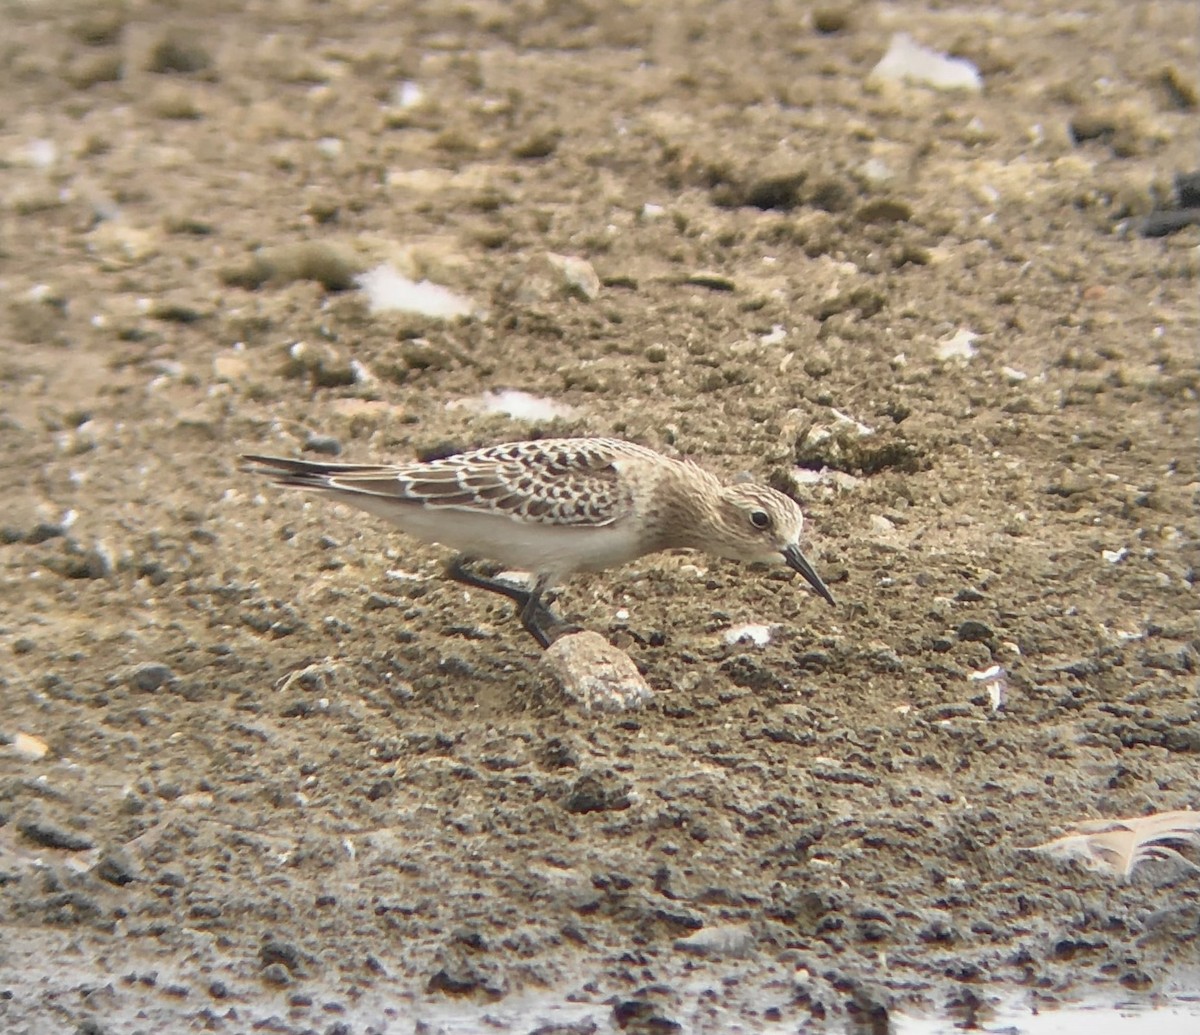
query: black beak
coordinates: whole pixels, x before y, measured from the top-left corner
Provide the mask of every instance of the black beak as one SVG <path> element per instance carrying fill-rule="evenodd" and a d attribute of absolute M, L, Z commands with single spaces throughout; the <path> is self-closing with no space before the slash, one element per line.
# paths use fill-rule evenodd
<path fill-rule="evenodd" d="M 799 573 L 819 595 L 832 605 L 836 603 L 830 591 L 807 559 L 796 545 L 790 545 L 782 551 L 784 559 L 788 566 Z"/>

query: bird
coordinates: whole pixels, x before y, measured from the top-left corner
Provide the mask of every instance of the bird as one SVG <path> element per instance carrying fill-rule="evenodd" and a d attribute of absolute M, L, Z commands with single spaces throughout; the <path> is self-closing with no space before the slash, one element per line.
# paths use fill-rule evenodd
<path fill-rule="evenodd" d="M 546 592 L 575 573 L 601 571 L 662 550 L 691 549 L 738 561 L 780 563 L 798 572 L 819 596 L 834 606 L 834 597 L 803 552 L 804 514 L 794 499 L 774 489 L 745 480 L 724 483 L 690 459 L 674 459 L 641 445 L 608 436 L 513 441 L 427 460 L 384 464 L 331 463 L 253 454 L 242 455 L 242 471 L 269 478 L 276 486 L 314 491 L 387 520 L 417 539 L 457 550 L 446 569 L 447 576 L 463 584 L 505 596 L 516 603 L 522 625 L 544 649 L 570 628 L 543 603 Z M 478 561 L 489 561 L 533 574 L 530 588 L 477 572 Z"/>

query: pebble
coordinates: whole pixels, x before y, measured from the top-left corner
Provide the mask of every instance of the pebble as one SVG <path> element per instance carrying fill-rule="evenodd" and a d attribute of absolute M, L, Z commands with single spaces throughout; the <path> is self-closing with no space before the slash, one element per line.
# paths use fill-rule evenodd
<path fill-rule="evenodd" d="M 574 782 L 563 804 L 566 811 L 578 814 L 609 811 L 619 811 L 630 808 L 629 786 L 623 782 L 603 779 L 595 773 L 585 773 Z"/>
<path fill-rule="evenodd" d="M 587 712 L 620 711 L 638 707 L 652 699 L 653 693 L 628 655 L 613 646 L 599 634 L 591 631 L 584 631 L 559 637 L 543 654 L 542 661 L 556 679 L 565 695 Z"/>
<path fill-rule="evenodd" d="M 93 871 L 96 876 L 108 883 L 118 886 L 123 886 L 132 882 L 137 879 L 137 870 L 130 856 L 121 847 L 112 847 L 105 850 Z"/>
<path fill-rule="evenodd" d="M 174 673 L 170 667 L 162 663 L 146 662 L 138 665 L 131 669 L 126 678 L 126 682 L 133 689 L 145 692 L 154 692 L 174 679 Z"/>
<path fill-rule="evenodd" d="M 75 851 L 86 851 L 94 848 L 94 841 L 84 836 L 47 822 L 36 820 L 31 820 L 18 825 L 19 832 L 30 841 L 43 847 Z"/>
<path fill-rule="evenodd" d="M 311 433 L 305 439 L 304 450 L 322 455 L 333 456 L 339 456 L 342 450 L 340 441 L 334 436 Z"/>
<path fill-rule="evenodd" d="M 220 275 L 226 284 L 253 290 L 271 281 L 282 283 L 300 280 L 316 281 L 330 291 L 345 291 L 355 286 L 356 279 L 363 271 L 363 264 L 357 261 L 348 251 L 323 241 L 301 241 L 261 249 L 244 261 L 224 268 Z"/>
<path fill-rule="evenodd" d="M 756 941 L 748 924 L 729 924 L 702 928 L 686 938 L 677 939 L 672 945 L 676 950 L 692 955 L 720 958 L 743 957 L 748 955 Z"/>
<path fill-rule="evenodd" d="M 282 987 L 292 983 L 292 979 L 291 975 L 286 967 L 279 963 L 272 963 L 263 968 L 262 974 L 263 980 L 270 984 Z"/>
<path fill-rule="evenodd" d="M 960 624 L 956 632 L 957 637 L 960 641 L 971 642 L 985 642 L 994 638 L 995 634 L 991 627 L 981 621 L 973 619 L 968 619 Z"/>
<path fill-rule="evenodd" d="M 591 264 L 585 260 L 577 257 L 552 253 L 547 253 L 546 257 L 551 267 L 557 271 L 561 278 L 563 290 L 567 293 L 588 302 L 597 298 L 601 289 L 600 279 Z"/>

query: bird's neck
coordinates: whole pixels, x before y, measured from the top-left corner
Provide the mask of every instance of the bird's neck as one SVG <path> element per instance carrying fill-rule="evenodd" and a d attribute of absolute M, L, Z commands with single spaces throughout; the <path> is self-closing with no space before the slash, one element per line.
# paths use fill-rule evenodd
<path fill-rule="evenodd" d="M 665 494 L 660 498 L 662 502 L 661 520 L 655 523 L 660 530 L 654 549 L 703 549 L 709 545 L 710 537 L 707 531 L 720 523 L 720 508 L 723 497 L 722 487 L 716 479 L 704 471 L 708 492 L 691 491 Z"/>

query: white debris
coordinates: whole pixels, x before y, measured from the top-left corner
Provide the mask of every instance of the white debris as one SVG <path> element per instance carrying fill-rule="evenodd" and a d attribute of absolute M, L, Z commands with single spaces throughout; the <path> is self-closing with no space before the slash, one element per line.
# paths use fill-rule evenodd
<path fill-rule="evenodd" d="M 676 950 L 692 955 L 719 958 L 742 958 L 749 954 L 755 943 L 755 938 L 749 924 L 729 924 L 702 928 L 687 937 L 676 940 L 673 944 Z"/>
<path fill-rule="evenodd" d="M 771 641 L 772 635 L 771 626 L 747 623 L 730 627 L 724 632 L 723 637 L 725 643 L 730 645 L 747 642 L 760 647 L 765 646 Z"/>
<path fill-rule="evenodd" d="M 932 87 L 941 90 L 959 90 L 978 91 L 982 89 L 982 81 L 976 66 L 964 59 L 952 58 L 918 43 L 906 33 L 897 33 L 893 37 L 886 53 L 869 75 L 868 82 L 904 82 Z"/>
<path fill-rule="evenodd" d="M 28 163 L 35 168 L 44 169 L 48 168 L 56 162 L 58 155 L 57 146 L 53 140 L 39 138 L 30 141 L 26 146 L 25 153 Z"/>
<path fill-rule="evenodd" d="M 426 577 L 418 573 L 405 571 L 400 569 L 389 569 L 385 571 L 385 578 L 390 581 L 401 582 L 420 582 L 427 581 Z"/>
<path fill-rule="evenodd" d="M 887 162 L 879 158 L 871 158 L 866 161 L 861 168 L 861 174 L 870 182 L 877 185 L 883 184 L 893 179 L 895 174 Z"/>
<path fill-rule="evenodd" d="M 790 473 L 791 481 L 798 486 L 821 485 L 830 485 L 843 490 L 850 490 L 859 487 L 861 479 L 846 472 L 825 467 L 817 471 L 798 467 L 793 467 Z"/>
<path fill-rule="evenodd" d="M 424 98 L 424 92 L 418 83 L 407 79 L 394 88 L 392 95 L 392 103 L 398 108 L 411 108 L 417 106 Z"/>
<path fill-rule="evenodd" d="M 659 218 L 664 215 L 666 211 L 664 206 L 653 203 L 647 202 L 643 204 L 642 213 L 642 218 L 646 220 L 651 220 Z"/>
<path fill-rule="evenodd" d="M 487 414 L 501 413 L 518 420 L 533 421 L 548 420 L 557 417 L 570 417 L 575 415 L 575 409 L 567 404 L 519 390 L 488 391 L 471 398 L 450 401 L 446 405 L 446 409 L 466 409 L 472 412 Z"/>
<path fill-rule="evenodd" d="M 765 346 L 770 346 L 782 343 L 788 337 L 788 332 L 785 326 L 781 324 L 774 324 L 770 332 L 760 336 L 760 343 Z"/>
<path fill-rule="evenodd" d="M 974 683 L 978 683 L 985 687 L 988 691 L 993 712 L 1002 709 L 1005 705 L 1007 697 L 1007 671 L 1001 666 L 997 664 L 983 670 L 972 672 L 968 678 Z"/>
<path fill-rule="evenodd" d="M 1019 383 L 1027 380 L 1028 374 L 1018 369 L 1008 366 L 1004 366 L 1001 371 L 1007 379 L 1012 383 Z"/>
<path fill-rule="evenodd" d="M 944 361 L 957 360 L 967 361 L 978 353 L 972 342 L 978 339 L 979 335 L 965 328 L 960 328 L 953 335 L 939 343 L 938 352 L 938 358 Z"/>
<path fill-rule="evenodd" d="M 38 737 L 18 731 L 13 737 L 9 745 L 11 752 L 24 759 L 32 761 L 39 760 L 45 756 L 49 750 L 48 745 Z"/>
<path fill-rule="evenodd" d="M 1128 555 L 1129 551 L 1125 546 L 1116 551 L 1106 550 L 1102 550 L 1102 556 L 1104 560 L 1111 564 L 1117 564 L 1124 560 Z"/>
<path fill-rule="evenodd" d="M 831 412 L 838 423 L 847 423 L 853 425 L 856 432 L 859 436 L 866 436 L 874 434 L 875 429 L 862 423 L 846 414 L 832 407 Z"/>
<path fill-rule="evenodd" d="M 444 287 L 425 280 L 415 282 L 405 277 L 388 264 L 382 264 L 359 276 L 357 282 L 367 295 L 371 312 L 398 311 L 413 312 L 432 317 L 446 319 L 471 315 L 475 310 L 474 304 L 468 299 L 455 293 Z"/>
<path fill-rule="evenodd" d="M 344 150 L 344 143 L 340 138 L 334 137 L 323 137 L 318 140 L 316 144 L 318 152 L 324 157 L 332 159 L 341 156 Z"/>

